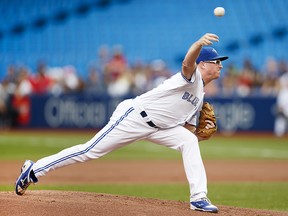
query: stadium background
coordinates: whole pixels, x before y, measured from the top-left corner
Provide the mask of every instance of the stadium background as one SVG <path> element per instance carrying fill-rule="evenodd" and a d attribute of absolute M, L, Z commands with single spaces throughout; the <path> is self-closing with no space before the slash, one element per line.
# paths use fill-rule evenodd
<path fill-rule="evenodd" d="M 206 32 L 212 32 L 219 35 L 220 43 L 213 44 L 219 52 L 229 56 L 230 60 L 224 63 L 222 78 L 208 89 L 206 95 L 219 107 L 220 131 L 273 131 L 275 111 L 276 82 L 281 73 L 286 69 L 287 53 L 285 48 L 288 44 L 287 29 L 287 2 L 283 0 L 272 1 L 267 0 L 250 2 L 246 0 L 234 2 L 226 0 L 218 1 L 184 1 L 179 2 L 158 0 L 154 1 L 120 0 L 78 0 L 70 1 L 66 0 L 54 1 L 17 0 L 7 1 L 2 0 L 1 4 L 0 43 L 0 73 L 2 98 L 2 104 L 7 100 L 11 103 L 8 107 L 16 110 L 20 116 L 13 124 L 22 127 L 36 127 L 89 128 L 102 127 L 107 121 L 116 104 L 121 100 L 147 91 L 181 68 L 181 62 L 189 46 Z M 214 8 L 220 5 L 226 9 L 226 17 L 216 18 L 212 13 Z M 105 68 L 116 54 L 120 55 L 120 66 L 112 63 L 110 72 L 105 72 Z M 75 112 L 57 116 L 59 103 L 63 105 L 62 110 L 70 107 Z M 45 80 L 39 81 L 40 70 L 53 82 L 53 87 Z M 48 101 L 53 97 L 65 97 L 57 104 Z M 15 101 L 8 100 L 17 93 L 21 98 Z M 11 120 L 2 120 L 1 125 L 11 125 Z M 51 104 L 51 111 L 40 111 Z M 74 105 L 80 101 L 85 105 L 81 107 Z M 93 83 L 91 78 L 93 73 L 97 80 Z M 62 96 L 74 93 L 74 98 Z M 235 119 L 231 113 L 240 113 Z M 94 123 L 87 120 L 98 118 Z M 93 101 L 100 101 L 100 104 L 93 104 Z M 82 113 L 90 113 L 89 117 Z M 9 113 L 13 116 L 13 110 Z"/>
<path fill-rule="evenodd" d="M 159 214 L 172 215 L 175 211 L 188 210 L 187 202 L 177 207 L 181 201 L 187 201 L 188 189 L 179 153 L 144 141 L 120 149 L 98 160 L 53 172 L 38 184 L 31 187 L 24 199 L 15 196 L 13 184 L 25 159 L 35 160 L 57 152 L 72 145 L 85 142 L 106 122 L 117 103 L 123 99 L 140 93 L 152 87 L 179 70 L 183 58 L 189 46 L 206 32 L 219 34 L 220 43 L 214 44 L 218 51 L 230 57 L 224 64 L 222 78 L 207 90 L 207 99 L 213 102 L 218 111 L 220 132 L 231 134 L 236 131 L 253 132 L 230 136 L 217 135 L 200 146 L 209 181 L 209 198 L 220 207 L 221 215 L 256 215 L 255 210 L 230 207 L 231 206 L 286 211 L 278 214 L 262 212 L 257 215 L 287 215 L 287 136 L 278 139 L 272 135 L 275 113 L 275 102 L 277 94 L 277 80 L 283 71 L 282 66 L 287 64 L 287 0 L 243 0 L 239 1 L 221 0 L 190 1 L 138 0 L 49 0 L 1 0 L 0 5 L 1 16 L 0 25 L 0 108 L 13 108 L 21 114 L 14 126 L 18 130 L 7 130 L 13 122 L 7 121 L 5 112 L 0 121 L 0 167 L 1 171 L 0 186 L 1 213 L 6 215 L 25 214 L 40 215 L 55 211 L 55 215 L 73 215 L 77 213 L 89 212 L 114 211 L 109 215 L 115 215 L 115 205 L 118 212 L 124 211 L 128 215 L 138 211 L 117 196 L 106 202 L 103 196 L 95 200 L 96 194 L 90 199 L 86 193 L 80 197 L 83 202 L 79 204 L 79 194 L 61 193 L 58 200 L 56 190 L 85 191 L 162 199 L 160 204 L 140 200 L 141 213 L 154 210 L 159 207 Z M 124 57 L 124 77 L 128 78 L 129 87 L 125 81 L 108 91 L 109 78 L 102 71 L 115 52 Z M 212 13 L 215 6 L 223 6 L 226 10 L 226 17 L 216 18 Z M 239 82 L 243 74 L 261 79 Z M 42 71 L 46 75 L 42 82 L 37 83 L 38 76 Z M 96 73 L 97 80 L 91 84 L 91 71 Z M 63 129 L 93 128 L 93 130 L 58 130 Z M 29 201 L 33 208 L 23 209 Z M 72 196 L 77 200 L 67 205 Z M 226 82 L 225 77 L 231 78 L 233 82 Z M 33 130 L 39 129 L 56 128 L 56 130 Z M 174 204 L 167 202 L 163 200 L 175 200 Z M 171 212 L 164 212 L 163 205 Z M 93 201 L 93 205 L 86 206 Z"/>

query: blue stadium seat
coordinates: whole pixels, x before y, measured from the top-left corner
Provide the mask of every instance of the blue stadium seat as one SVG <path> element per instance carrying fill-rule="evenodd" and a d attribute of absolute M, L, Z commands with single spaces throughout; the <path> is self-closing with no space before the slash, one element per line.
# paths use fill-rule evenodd
<path fill-rule="evenodd" d="M 288 41 L 286 34 L 281 37 L 275 37 L 275 29 L 288 28 L 288 0 L 268 0 L 254 1 L 246 0 L 238 1 L 224 0 L 220 2 L 214 1 L 200 1 L 194 0 L 172 1 L 159 0 L 149 1 L 139 1 L 133 0 L 127 1 L 111 0 L 107 7 L 100 7 L 96 4 L 102 0 L 53 0 L 49 1 L 39 0 L 2 0 L 0 4 L 0 10 L 2 17 L 0 21 L 0 30 L 3 35 L 0 39 L 0 53 L 3 60 L 0 65 L 0 80 L 5 73 L 5 68 L 9 62 L 28 62 L 34 66 L 33 59 L 46 57 L 47 61 L 59 66 L 69 63 L 77 65 L 83 76 L 87 75 L 87 64 L 96 58 L 98 48 L 103 44 L 113 47 L 116 43 L 122 45 L 128 60 L 132 62 L 136 59 L 140 58 L 148 62 L 158 58 L 165 60 L 175 71 L 179 65 L 179 57 L 184 55 L 191 43 L 207 32 L 214 32 L 220 36 L 221 43 L 215 45 L 219 52 L 223 52 L 230 56 L 231 62 L 240 62 L 248 56 L 260 67 L 266 56 L 273 55 L 279 58 L 288 58 L 288 54 L 283 47 L 287 47 Z M 213 9 L 217 6 L 224 6 L 227 14 L 221 18 L 216 18 L 213 14 Z M 13 35 L 9 33 L 13 27 L 22 25 L 23 29 Z M 257 42 L 257 35 L 262 37 L 259 44 L 254 46 L 251 41 Z M 234 49 L 225 49 L 231 45 L 235 44 Z M 34 24 L 38 22 L 38 29 Z M 58 16 L 58 22 L 54 19 Z"/>

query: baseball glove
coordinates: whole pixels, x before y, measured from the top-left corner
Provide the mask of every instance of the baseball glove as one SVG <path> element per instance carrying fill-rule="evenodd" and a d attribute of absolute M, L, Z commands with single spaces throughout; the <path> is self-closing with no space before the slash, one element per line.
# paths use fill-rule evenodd
<path fill-rule="evenodd" d="M 217 128 L 216 119 L 213 106 L 210 103 L 206 102 L 205 101 L 200 112 L 199 121 L 198 125 L 196 129 L 196 135 L 204 139 L 208 139 L 214 134 L 217 132 Z M 206 127 L 208 123 L 207 120 L 208 120 L 214 123 L 215 127 Z"/>

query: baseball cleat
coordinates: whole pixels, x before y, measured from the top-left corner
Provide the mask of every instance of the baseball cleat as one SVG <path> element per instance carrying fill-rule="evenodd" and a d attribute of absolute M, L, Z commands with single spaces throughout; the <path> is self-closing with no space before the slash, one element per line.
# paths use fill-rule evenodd
<path fill-rule="evenodd" d="M 32 170 L 32 168 L 33 164 L 35 163 L 29 160 L 26 160 L 23 165 L 21 169 L 20 175 L 16 181 L 15 184 L 15 191 L 17 195 L 23 195 L 31 183 L 35 183 L 39 181 L 38 180 L 35 176 Z"/>
<path fill-rule="evenodd" d="M 208 198 L 204 197 L 205 198 L 201 198 L 194 201 L 190 202 L 190 208 L 193 210 L 201 211 L 206 212 L 216 213 L 218 212 L 218 208 L 212 204 Z"/>

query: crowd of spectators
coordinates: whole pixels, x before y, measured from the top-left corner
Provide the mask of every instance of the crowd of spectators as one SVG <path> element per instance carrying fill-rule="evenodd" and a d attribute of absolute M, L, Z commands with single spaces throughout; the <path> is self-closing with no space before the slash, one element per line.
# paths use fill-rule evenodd
<path fill-rule="evenodd" d="M 220 79 L 216 80 L 213 84 L 207 87 L 206 91 L 206 95 L 212 96 L 233 97 L 267 97 L 271 96 L 273 97 L 277 96 L 280 87 L 279 82 L 279 78 L 284 74 L 288 72 L 288 66 L 287 62 L 283 60 L 277 62 L 274 58 L 270 57 L 266 61 L 262 68 L 256 68 L 250 60 L 246 59 L 243 63 L 241 68 L 237 68 L 235 65 L 231 64 L 227 65 L 223 70 Z"/>
<path fill-rule="evenodd" d="M 19 66 L 15 65 L 10 65 L 7 69 L 5 77 L 0 81 L 0 119 L 8 120 L 11 125 L 21 122 L 23 124 L 28 121 L 30 112 L 28 107 L 30 95 L 38 95 L 49 94 L 57 96 L 63 94 L 79 92 L 87 94 L 109 94 L 112 98 L 129 94 L 138 95 L 151 89 L 158 85 L 177 71 L 171 71 L 165 62 L 160 59 L 153 60 L 152 62 L 146 63 L 140 60 L 133 63 L 129 63 L 121 46 L 116 46 L 111 49 L 104 45 L 99 48 L 96 60 L 91 62 L 88 67 L 86 77 L 79 76 L 77 70 L 73 65 L 69 65 L 56 67 L 51 67 L 44 62 L 39 62 L 36 71 L 32 71 L 28 66 L 23 65 Z M 255 96 L 260 97 L 271 96 L 276 97 L 279 91 L 279 78 L 288 71 L 287 61 L 277 61 L 272 58 L 268 58 L 263 68 L 259 69 L 254 66 L 252 62 L 247 59 L 243 63 L 242 67 L 238 68 L 232 64 L 225 65 L 222 71 L 221 78 L 213 82 L 206 87 L 206 96 L 209 97 L 221 96 L 226 97 L 244 97 Z"/>

